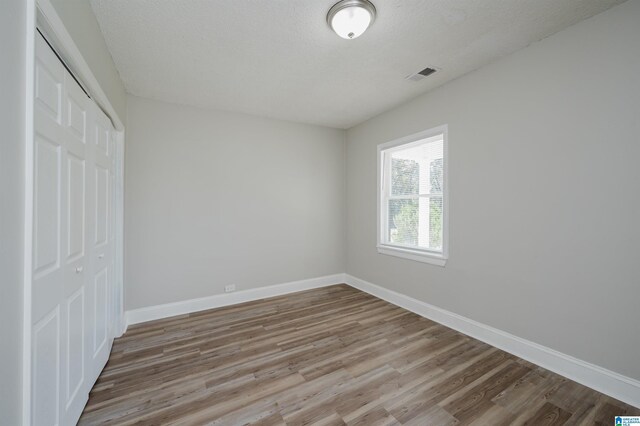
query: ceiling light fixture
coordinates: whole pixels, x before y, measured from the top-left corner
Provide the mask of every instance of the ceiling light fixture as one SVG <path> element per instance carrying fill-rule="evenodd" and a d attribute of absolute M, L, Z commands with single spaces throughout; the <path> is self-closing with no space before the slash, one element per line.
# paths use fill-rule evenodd
<path fill-rule="evenodd" d="M 376 10 L 373 4 L 367 0 L 341 0 L 330 9 L 327 15 L 327 22 L 336 34 L 345 39 L 353 39 L 362 35 L 373 22 L 376 16 Z"/>

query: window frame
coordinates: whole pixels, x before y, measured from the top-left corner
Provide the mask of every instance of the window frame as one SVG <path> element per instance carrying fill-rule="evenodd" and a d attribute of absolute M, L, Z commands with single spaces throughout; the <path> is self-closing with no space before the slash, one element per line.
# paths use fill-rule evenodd
<path fill-rule="evenodd" d="M 431 264 L 444 267 L 449 257 L 449 181 L 448 176 L 449 170 L 448 125 L 445 124 L 420 132 L 377 145 L 377 249 L 378 253 Z M 404 149 L 423 140 L 441 135 L 443 139 L 443 185 L 442 198 L 443 202 L 442 225 L 442 252 L 397 244 L 391 244 L 384 241 L 388 224 L 387 199 L 383 194 L 386 164 L 385 163 L 385 153 L 390 153 L 396 150 Z"/>

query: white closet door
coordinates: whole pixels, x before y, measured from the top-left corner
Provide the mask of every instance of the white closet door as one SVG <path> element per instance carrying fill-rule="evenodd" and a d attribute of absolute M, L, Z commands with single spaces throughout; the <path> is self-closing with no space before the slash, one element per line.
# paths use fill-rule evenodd
<path fill-rule="evenodd" d="M 108 358 L 113 335 L 106 334 L 109 287 L 108 265 L 113 261 L 111 247 L 101 233 L 108 231 L 104 218 L 112 216 L 113 203 L 109 202 L 109 173 L 114 167 L 105 161 L 96 121 L 109 133 L 110 124 L 104 115 L 80 88 L 39 34 L 36 40 L 35 100 L 33 266 L 32 301 L 32 421 L 34 425 L 71 425 L 76 423 L 86 403 L 89 391 Z"/>
<path fill-rule="evenodd" d="M 92 217 L 90 229 L 90 248 L 92 266 L 91 293 L 92 308 L 94 313 L 92 328 L 91 362 L 93 375 L 97 377 L 107 361 L 111 347 L 112 338 L 114 334 L 113 297 L 114 280 L 113 231 L 114 204 L 113 189 L 113 158 L 113 133 L 110 121 L 103 112 L 96 107 L 93 126 L 94 140 L 94 160 L 91 167 L 93 191 L 91 202 Z"/>

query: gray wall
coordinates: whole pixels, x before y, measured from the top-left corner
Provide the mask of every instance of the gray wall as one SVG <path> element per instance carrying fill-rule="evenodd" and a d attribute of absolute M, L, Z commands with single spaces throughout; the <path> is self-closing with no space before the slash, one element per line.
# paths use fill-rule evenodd
<path fill-rule="evenodd" d="M 638 310 L 640 295 L 640 60 L 640 1 L 630 1 L 570 28 L 349 130 L 347 138 L 348 252 L 347 273 L 385 287 L 640 380 L 640 340 Z M 449 124 L 450 166 L 450 261 L 442 268 L 376 253 L 376 145 L 442 124 Z"/>
<path fill-rule="evenodd" d="M 126 111 L 126 94 L 124 86 L 110 54 L 96 18 L 91 7 L 89 0 L 50 0 L 88 65 L 121 120 L 125 123 Z"/>
<path fill-rule="evenodd" d="M 129 96 L 125 191 L 125 309 L 131 309 L 223 293 L 225 285 L 236 284 L 239 290 L 345 272 L 345 132 L 339 130 L 170 104 Z"/>
<path fill-rule="evenodd" d="M 0 139 L 0 423 L 8 425 L 17 425 L 21 423 L 22 369 L 22 300 L 23 282 L 22 266 L 23 260 L 24 196 L 24 166 L 25 68 L 26 4 L 23 0 L 3 0 L 0 4 L 0 73 L 0 128 L 2 132 Z"/>

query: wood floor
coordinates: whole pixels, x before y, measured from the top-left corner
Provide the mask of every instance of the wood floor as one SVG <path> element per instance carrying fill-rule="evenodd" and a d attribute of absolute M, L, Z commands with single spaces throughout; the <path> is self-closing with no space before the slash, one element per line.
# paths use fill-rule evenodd
<path fill-rule="evenodd" d="M 126 424 L 315 425 L 525 425 L 614 425 L 614 415 L 640 415 L 639 410 L 438 324 L 345 285 L 339 285 L 131 326 L 122 338 L 116 340 L 109 362 L 94 387 L 79 424 Z"/>

